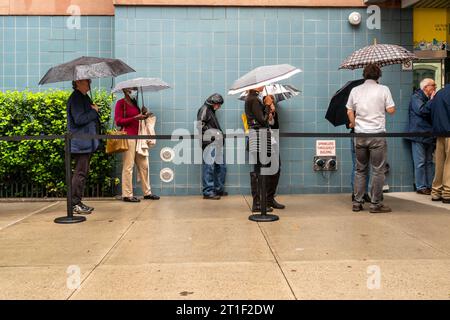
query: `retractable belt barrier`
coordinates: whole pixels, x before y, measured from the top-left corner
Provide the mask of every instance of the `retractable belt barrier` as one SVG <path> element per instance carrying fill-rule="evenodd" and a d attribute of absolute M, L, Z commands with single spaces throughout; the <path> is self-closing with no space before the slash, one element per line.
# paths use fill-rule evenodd
<path fill-rule="evenodd" d="M 71 164 L 70 141 L 74 139 L 88 140 L 97 139 L 153 139 L 157 140 L 188 139 L 198 139 L 202 136 L 193 134 L 187 135 L 178 134 L 176 135 L 109 135 L 95 134 L 97 135 L 81 134 L 74 135 L 67 133 L 63 135 L 43 135 L 21 136 L 0 136 L 0 141 L 11 142 L 17 142 L 31 140 L 65 140 L 65 164 L 67 192 L 67 216 L 56 218 L 53 222 L 63 224 L 67 224 L 83 222 L 87 219 L 82 216 L 74 216 L 71 201 L 72 196 L 71 183 Z M 299 133 L 280 132 L 278 137 L 293 138 L 352 138 L 356 137 L 377 138 L 396 138 L 419 137 L 450 137 L 450 132 L 437 134 L 429 133 L 417 132 L 377 133 L 372 134 L 354 133 L 309 133 L 297 132 Z M 278 220 L 278 217 L 273 215 L 267 215 L 265 203 L 261 203 L 261 213 L 257 219 L 250 219 L 256 221 L 273 221 Z M 242 138 L 248 137 L 248 134 L 236 133 L 232 134 L 223 134 L 223 138 Z M 262 202 L 265 197 L 261 197 Z"/>

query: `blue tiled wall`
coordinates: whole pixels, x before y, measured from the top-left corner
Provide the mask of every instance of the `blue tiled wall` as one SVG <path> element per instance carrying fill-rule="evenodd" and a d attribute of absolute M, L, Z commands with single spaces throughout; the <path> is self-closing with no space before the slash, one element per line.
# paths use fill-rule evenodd
<path fill-rule="evenodd" d="M 65 88 L 70 87 L 70 83 L 62 83 L 47 85 L 39 88 L 38 83 L 40 79 L 51 66 L 71 60 L 83 55 L 107 57 L 112 57 L 114 46 L 113 42 L 114 18 L 99 16 L 84 16 L 80 18 L 80 29 L 67 29 L 67 17 L 33 16 L 0 16 L 0 90 L 22 90 L 28 88 L 32 90 L 40 90 L 50 88 Z M 94 81 L 94 86 L 111 87 L 111 80 Z"/>
<path fill-rule="evenodd" d="M 225 104 L 217 114 L 223 128 L 242 128 L 240 115 L 243 111 L 243 102 L 238 101 L 236 96 L 226 96 L 227 91 L 235 79 L 257 66 L 270 64 L 287 63 L 302 68 L 304 72 L 287 81 L 302 90 L 302 96 L 281 103 L 279 108 L 282 132 L 345 132 L 345 127 L 334 128 L 324 118 L 329 99 L 347 80 L 361 78 L 361 70 L 354 71 L 338 70 L 339 63 L 353 51 L 372 42 L 375 37 L 378 42 L 400 44 L 412 50 L 412 15 L 410 10 L 383 9 L 381 30 L 367 30 L 365 23 L 366 11 L 357 9 L 332 9 L 218 8 L 116 7 L 115 48 L 116 57 L 123 59 L 138 70 L 137 76 L 159 77 L 173 85 L 173 89 L 145 95 L 145 103 L 158 117 L 157 133 L 170 134 L 173 129 L 181 127 L 193 131 L 192 123 L 195 119 L 197 111 L 206 97 L 215 91 L 225 95 Z M 323 175 L 312 171 L 312 161 L 315 151 L 315 139 L 282 138 L 282 174 L 280 184 L 280 193 L 350 192 L 351 158 L 349 148 L 349 139 L 337 139 L 338 172 Z M 169 141 L 161 141 L 151 155 L 151 179 L 155 192 L 165 194 L 198 194 L 201 189 L 200 165 L 174 165 L 161 162 L 159 156 L 160 147 L 174 145 Z M 411 91 L 412 75 L 410 71 L 402 71 L 400 66 L 383 67 L 382 83 L 390 87 L 399 111 L 387 124 L 389 131 L 403 131 L 406 124 L 409 95 Z M 389 139 L 389 161 L 392 170 L 387 180 L 392 190 L 412 190 L 413 179 L 410 152 L 406 143 L 400 139 Z M 227 190 L 233 193 L 248 192 L 250 166 L 246 165 L 228 165 Z M 170 183 L 160 183 L 159 172 L 162 167 L 171 167 L 175 172 L 175 180 Z M 353 11 L 359 11 L 364 18 L 361 27 L 352 27 L 346 18 Z"/>
<path fill-rule="evenodd" d="M 145 104 L 158 116 L 157 134 L 171 134 L 175 128 L 185 128 L 191 132 L 198 108 L 211 93 L 218 92 L 224 95 L 225 103 L 218 116 L 223 128 L 243 128 L 240 116 L 243 111 L 243 103 L 234 96 L 226 96 L 228 89 L 235 79 L 257 66 L 269 64 L 288 63 L 301 68 L 304 72 L 287 81 L 301 90 L 302 95 L 279 105 L 281 132 L 346 132 L 344 127 L 333 128 L 324 118 L 329 99 L 347 80 L 360 78 L 361 71 L 338 70 L 339 63 L 353 51 L 372 42 L 375 37 L 382 43 L 396 43 L 412 49 L 412 14 L 411 10 L 383 9 L 381 30 L 368 30 L 365 26 L 366 10 L 350 8 L 337 9 L 305 8 L 280 9 L 272 8 L 130 7 L 118 6 L 115 17 L 81 17 L 81 30 L 67 30 L 65 17 L 0 17 L 0 90 L 32 88 L 34 90 L 68 87 L 67 83 L 49 85 L 39 88 L 37 84 L 41 76 L 53 65 L 84 55 L 121 58 L 139 72 L 121 77 L 115 81 L 138 76 L 160 77 L 174 87 L 170 90 L 145 95 Z M 281 193 L 349 192 L 351 165 L 349 139 L 337 139 L 338 171 L 324 175 L 311 171 L 316 139 L 285 138 L 281 140 L 282 172 L 279 189 Z M 176 165 L 160 161 L 159 152 L 162 147 L 175 145 L 170 141 L 159 141 L 151 153 L 151 178 L 154 192 L 160 194 L 199 194 L 201 188 L 200 165 Z M 408 102 L 411 89 L 412 75 L 410 71 L 402 71 L 400 66 L 383 67 L 382 83 L 390 87 L 399 111 L 387 124 L 389 131 L 403 131 L 406 124 Z M 409 146 L 402 139 L 389 139 L 389 161 L 392 169 L 388 179 L 392 191 L 412 190 L 413 172 Z M 228 165 L 227 190 L 232 193 L 249 193 L 249 165 Z M 351 11 L 359 11 L 364 18 L 361 26 L 352 28 L 346 19 Z M 175 180 L 170 183 L 160 182 L 159 173 L 164 166 L 175 170 Z M 95 86 L 109 88 L 111 84 L 109 79 L 94 82 Z M 141 193 L 138 183 L 136 193 Z"/>

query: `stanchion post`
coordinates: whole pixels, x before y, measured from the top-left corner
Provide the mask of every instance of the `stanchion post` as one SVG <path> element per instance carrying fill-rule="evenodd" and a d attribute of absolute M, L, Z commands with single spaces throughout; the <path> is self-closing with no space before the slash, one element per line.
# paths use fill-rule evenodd
<path fill-rule="evenodd" d="M 263 165 L 260 169 L 260 171 L 258 174 L 258 181 L 260 197 L 260 204 L 261 214 L 257 214 L 251 215 L 249 216 L 249 220 L 257 222 L 271 222 L 279 220 L 279 216 L 272 214 L 267 214 L 267 195 L 266 182 L 267 176 L 264 174 L 262 174 L 263 168 L 267 166 Z M 264 134 L 263 137 L 267 140 L 267 138 Z M 260 152 L 260 150 L 257 151 Z"/>
<path fill-rule="evenodd" d="M 60 224 L 66 224 L 79 223 L 87 220 L 84 216 L 74 216 L 72 206 L 72 182 L 71 153 L 71 134 L 66 132 L 65 137 L 65 172 L 66 176 L 67 196 L 67 216 L 56 218 L 53 222 Z"/>

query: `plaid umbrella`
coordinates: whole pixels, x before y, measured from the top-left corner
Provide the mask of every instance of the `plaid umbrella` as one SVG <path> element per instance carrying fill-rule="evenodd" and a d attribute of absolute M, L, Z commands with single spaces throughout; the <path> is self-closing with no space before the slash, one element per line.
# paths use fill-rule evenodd
<path fill-rule="evenodd" d="M 346 58 L 339 68 L 340 69 L 354 69 L 363 68 L 367 65 L 372 63 L 376 64 L 380 67 L 393 64 L 401 64 L 418 58 L 415 55 L 406 49 L 398 45 L 382 44 L 377 44 L 376 42 L 372 45 L 370 45 L 356 51 Z"/>

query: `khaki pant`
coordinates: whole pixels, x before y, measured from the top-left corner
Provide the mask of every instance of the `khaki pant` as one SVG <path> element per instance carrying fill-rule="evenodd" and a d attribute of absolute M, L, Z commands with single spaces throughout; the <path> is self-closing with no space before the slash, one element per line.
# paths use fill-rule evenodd
<path fill-rule="evenodd" d="M 442 137 L 438 137 L 436 142 L 435 159 L 435 174 L 434 179 L 432 185 L 432 198 L 441 198 L 450 199 L 450 138 Z"/>
<path fill-rule="evenodd" d="M 136 151 L 136 144 L 137 140 L 130 139 L 128 142 L 128 151 L 123 153 L 122 183 L 122 197 L 133 197 L 133 186 L 132 181 L 134 164 L 136 164 L 138 171 L 139 176 L 141 181 L 143 194 L 147 195 L 151 194 L 151 190 L 149 178 L 149 168 L 148 157 L 140 155 Z"/>

